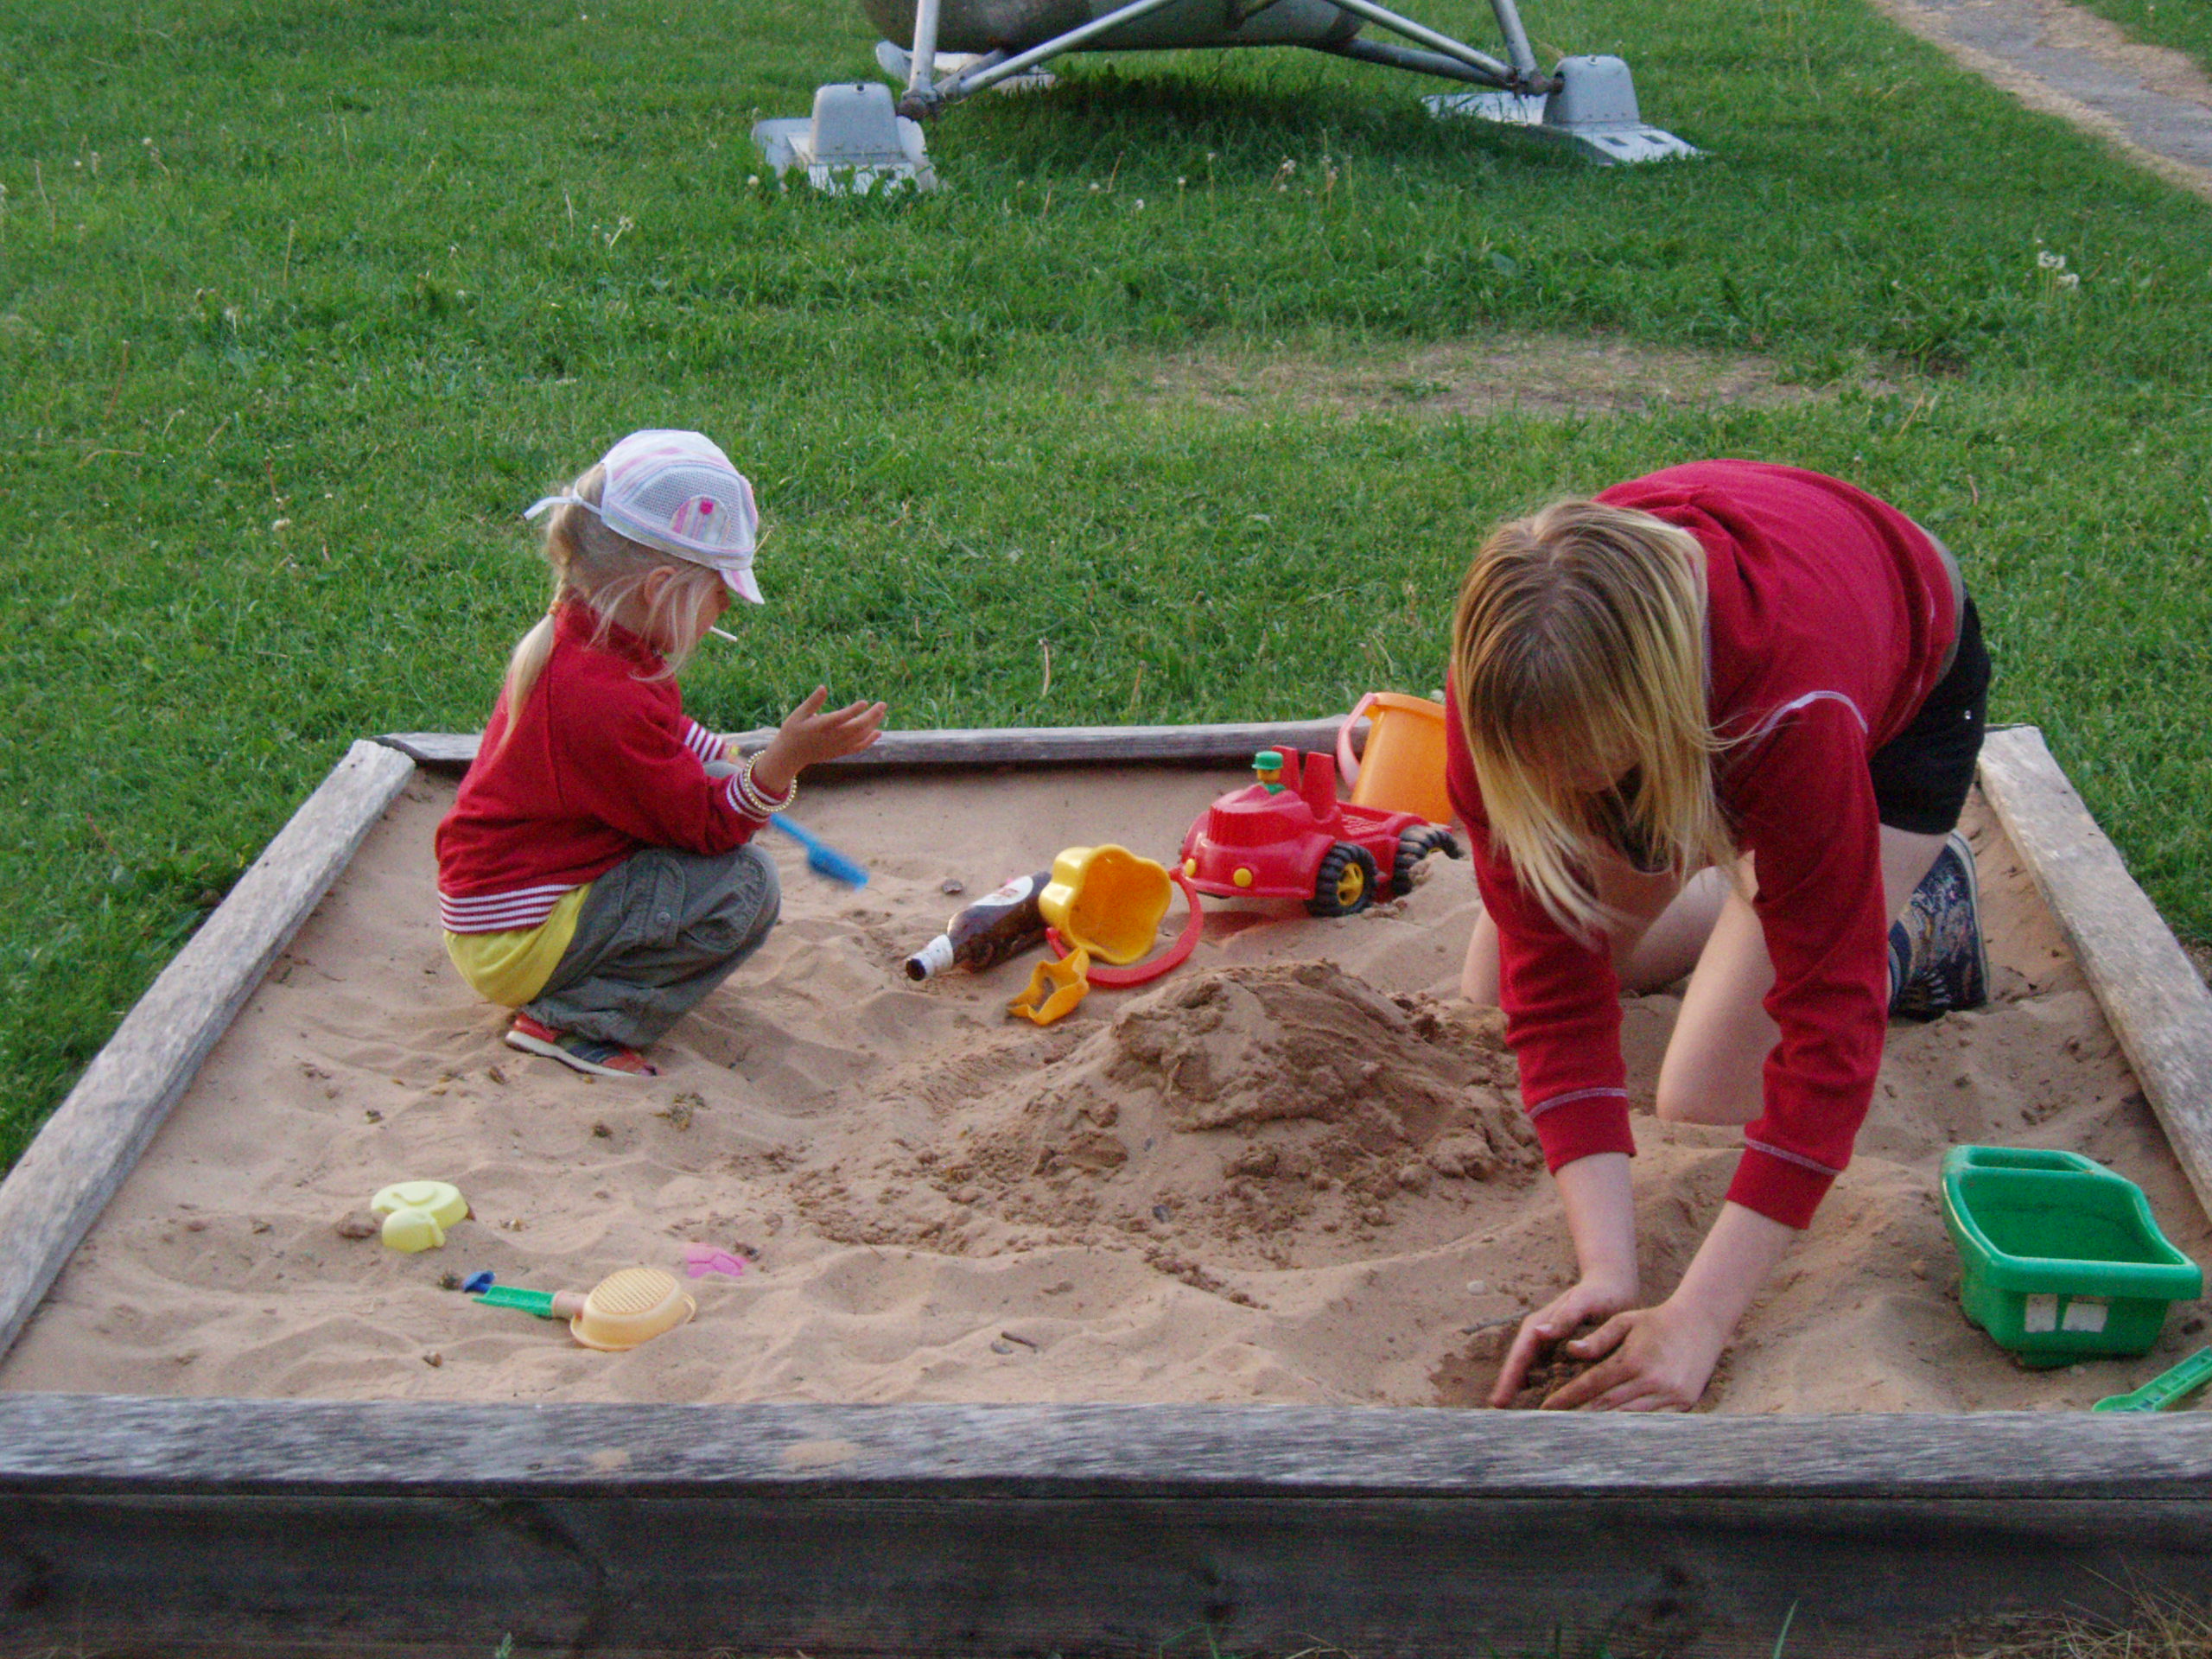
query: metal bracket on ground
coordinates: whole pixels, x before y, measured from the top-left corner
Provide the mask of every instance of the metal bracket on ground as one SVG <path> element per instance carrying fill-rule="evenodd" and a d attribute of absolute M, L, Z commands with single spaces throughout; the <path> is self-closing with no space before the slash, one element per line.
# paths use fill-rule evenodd
<path fill-rule="evenodd" d="M 1703 153 L 1676 137 L 1642 121 L 1629 67 L 1618 57 L 1599 55 L 1563 58 L 1557 67 L 1560 89 L 1542 97 L 1504 92 L 1434 94 L 1423 98 L 1423 104 L 1434 117 L 1483 118 L 1578 146 L 1601 165 L 1695 158 Z"/>
<path fill-rule="evenodd" d="M 829 84 L 817 89 L 810 118 L 763 120 L 754 126 L 752 135 L 769 166 L 780 175 L 801 168 L 813 188 L 832 194 L 866 194 L 908 188 L 925 191 L 937 188 L 919 124 L 896 114 L 889 88 L 879 82 Z"/>

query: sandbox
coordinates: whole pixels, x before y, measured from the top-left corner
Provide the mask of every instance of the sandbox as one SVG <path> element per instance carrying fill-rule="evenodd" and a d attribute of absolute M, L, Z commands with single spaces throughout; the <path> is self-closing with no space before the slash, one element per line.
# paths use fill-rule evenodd
<path fill-rule="evenodd" d="M 1438 861 L 1403 904 L 1326 924 L 1251 906 L 1215 914 L 1194 962 L 1150 991 L 1101 993 L 1049 1032 L 1002 1020 L 1019 974 L 908 985 L 897 963 L 967 895 L 1070 844 L 1113 838 L 1162 856 L 1230 770 L 864 771 L 809 791 L 805 820 L 877 872 L 859 895 L 817 883 L 785 854 L 785 919 L 762 955 L 664 1045 L 656 1083 L 588 1082 L 498 1047 L 500 1022 L 453 978 L 429 919 L 428 836 L 448 785 L 362 745 L 152 993 L 1 1193 L 0 1331 L 20 1327 L 74 1236 L 106 1208 L 0 1370 L 0 1633 L 156 1632 L 179 1644 L 458 1651 L 518 1629 L 550 1645 L 666 1650 L 737 1643 L 836 1651 L 1145 1649 L 1189 1637 L 1263 1646 L 1307 1635 L 1381 1652 L 1602 1628 L 1617 1650 L 1737 1651 L 1803 1601 L 1792 1652 L 1897 1652 L 1960 1615 L 2112 1601 L 2121 1581 L 2180 1581 L 2205 1548 L 2203 1414 L 2125 1424 L 2072 1411 L 2202 1341 L 2185 1307 L 2145 1361 L 2022 1372 L 1961 1319 L 1933 1192 L 1942 1149 L 1974 1139 L 2085 1149 L 2144 1185 L 2170 1238 L 2202 1258 L 2203 990 L 2027 732 L 1992 739 L 1999 817 L 1974 816 L 1999 994 L 1986 1012 L 1898 1028 L 1855 1163 L 1747 1324 L 1700 1418 L 1670 1422 L 1460 1411 L 1486 1381 L 1499 1332 L 1567 1274 L 1567 1241 L 1517 1111 L 1497 1030 L 1450 995 L 1473 904 L 1465 867 Z M 695 1322 L 625 1357 L 576 1350 L 555 1326 L 474 1306 L 438 1281 L 477 1267 L 550 1288 L 634 1261 L 671 1263 L 691 1240 L 745 1256 L 742 1275 L 700 1281 Z M 1685 1262 L 1734 1163 L 1734 1133 L 1663 1128 L 1640 1114 L 1639 1214 L 1656 1292 Z M 432 1174 L 460 1182 L 476 1206 L 441 1252 L 404 1257 L 338 1229 L 386 1180 Z M 1631 1062 L 1646 1086 L 1673 1000 L 1630 1004 Z M 211 1042 L 209 1062 L 136 1172 L 131 1161 Z M 468 1591 L 435 1582 L 461 1550 L 476 1560 Z M 420 1646 L 424 1607 L 452 1634 Z"/>
<path fill-rule="evenodd" d="M 805 822 L 874 871 L 859 893 L 810 874 L 794 842 L 774 836 L 785 909 L 767 947 L 656 1051 L 664 1075 L 645 1084 L 586 1077 L 501 1047 L 502 1014 L 476 1001 L 444 959 L 429 842 L 453 784 L 428 773 L 410 783 L 248 1003 L 0 1369 L 0 1389 L 321 1398 L 696 1402 L 1116 1402 L 1421 1406 L 1476 1404 L 1514 1319 L 1568 1283 L 1572 1258 L 1493 1015 L 1476 1015 L 1453 993 L 1477 900 L 1468 865 L 1433 856 L 1411 895 L 1348 918 L 1314 919 L 1294 902 L 1214 902 L 1192 962 L 1150 988 L 1097 993 L 1044 1031 L 1004 1014 L 1030 963 L 912 984 L 899 966 L 960 903 L 1069 846 L 1110 840 L 1170 860 L 1192 816 L 1241 778 L 1229 770 L 1113 768 L 833 779 L 807 791 Z M 1978 800 L 1969 820 L 1986 893 L 1996 997 L 1987 1010 L 1893 1028 L 1877 1098 L 1852 1166 L 1737 1342 L 1708 1401 L 1719 1413 L 2083 1408 L 2198 1344 L 2196 1308 L 2178 1308 L 2152 1358 L 2024 1371 L 1961 1318 L 1935 1174 L 1948 1146 L 1991 1141 L 2085 1150 L 2139 1183 L 2182 1249 L 2212 1255 L 2212 1231 L 2018 854 Z M 700 1314 L 681 1332 L 623 1356 L 579 1349 L 559 1325 L 479 1308 L 440 1281 L 487 1268 L 504 1284 L 582 1287 L 632 1262 L 676 1268 L 687 1242 L 726 1249 L 748 1268 L 693 1282 Z M 1662 1294 L 1695 1249 L 1737 1160 L 1738 1132 L 1661 1124 L 1637 1098 L 1639 1217 L 1651 1288 Z M 475 1207 L 441 1250 L 408 1256 L 338 1230 L 392 1180 L 454 1181 Z M 1678 999 L 1633 998 L 1626 1019 L 1633 1077 L 1647 1092 Z"/>

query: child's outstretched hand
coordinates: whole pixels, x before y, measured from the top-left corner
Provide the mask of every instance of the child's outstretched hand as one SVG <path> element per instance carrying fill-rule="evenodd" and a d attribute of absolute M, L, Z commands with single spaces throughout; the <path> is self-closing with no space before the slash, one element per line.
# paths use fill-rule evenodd
<path fill-rule="evenodd" d="M 784 720 L 777 734 L 754 759 L 751 773 L 761 790 L 772 797 L 780 797 L 806 766 L 860 751 L 872 745 L 879 737 L 887 708 L 884 702 L 856 702 L 834 710 L 825 709 L 827 688 L 819 686 Z"/>

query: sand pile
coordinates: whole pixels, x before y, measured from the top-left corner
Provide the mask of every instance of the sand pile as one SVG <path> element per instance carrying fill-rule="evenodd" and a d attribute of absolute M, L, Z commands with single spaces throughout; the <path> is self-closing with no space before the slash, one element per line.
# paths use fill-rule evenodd
<path fill-rule="evenodd" d="M 500 1047 L 501 1014 L 474 1001 L 446 963 L 435 926 L 429 835 L 451 789 L 430 779 L 410 787 L 241 1016 L 3 1366 L 0 1387 L 165 1394 L 688 1401 L 1094 1400 L 1467 1404 L 1483 1395 L 1511 1323 L 1569 1282 L 1568 1239 L 1516 1096 L 1497 1021 L 1460 1006 L 1453 991 L 1476 902 L 1466 866 L 1433 858 L 1413 893 L 1355 918 L 1317 922 L 1294 906 L 1212 905 L 1192 962 L 1141 992 L 1096 991 L 1065 1022 L 1041 1032 L 1003 1014 L 1029 964 L 912 984 L 899 966 L 962 900 L 1070 847 L 1110 840 L 1166 858 L 1192 817 L 1236 776 L 1166 771 L 1017 774 L 810 786 L 805 822 L 875 873 L 858 893 L 817 880 L 780 844 L 785 915 L 761 954 L 659 1046 L 664 1075 L 647 1084 L 590 1080 Z M 2041 1374 L 2020 1370 L 1961 1318 L 1935 1190 L 1942 1151 L 1965 1140 L 2076 1147 L 2143 1184 L 2170 1237 L 2212 1257 L 2208 1229 L 2082 982 L 2001 836 L 1975 821 L 1999 995 L 1988 1010 L 1892 1031 L 1881 1084 L 1854 1163 L 1748 1320 L 1709 1397 L 1723 1412 L 2079 1406 L 2136 1382 L 2202 1340 L 2195 1309 L 2179 1309 L 2152 1357 Z M 1658 1125 L 1648 1094 L 1677 999 L 1655 995 L 1625 1006 L 1647 1291 L 1663 1295 L 1695 1249 L 1734 1168 L 1738 1133 Z M 581 1288 L 632 1262 L 676 1268 L 690 1244 L 726 1252 L 743 1270 L 694 1280 L 695 1321 L 626 1356 L 582 1351 L 559 1326 L 476 1305 L 440 1284 L 486 1268 L 506 1285 Z M 424 1177 L 454 1181 L 474 1205 L 441 1251 L 404 1256 L 342 1230 L 378 1187 Z"/>
<path fill-rule="evenodd" d="M 827 1239 L 977 1255 L 1004 1248 L 1000 1228 L 1022 1229 L 1025 1246 L 1128 1250 L 1158 1272 L 1250 1306 L 1254 1296 L 1219 1276 L 1229 1268 L 1301 1268 L 1365 1257 L 1402 1226 L 1425 1236 L 1472 1199 L 1462 1184 L 1526 1187 L 1541 1167 L 1532 1132 L 1508 1095 L 1513 1073 L 1496 1025 L 1408 995 L 1388 999 L 1327 962 L 1210 969 L 1170 982 L 1128 1005 L 1103 1027 L 1011 1034 L 949 1075 L 936 1068 L 893 1071 L 885 1092 L 907 1091 L 932 1109 L 932 1134 L 921 1144 L 904 1143 L 866 1170 L 804 1171 L 792 1183 L 799 1213 Z"/>

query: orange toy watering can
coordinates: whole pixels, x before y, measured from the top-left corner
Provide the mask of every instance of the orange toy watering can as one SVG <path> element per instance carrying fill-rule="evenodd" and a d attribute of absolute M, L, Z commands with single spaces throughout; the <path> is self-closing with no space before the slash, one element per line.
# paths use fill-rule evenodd
<path fill-rule="evenodd" d="M 1338 763 L 1355 804 L 1388 810 L 1415 813 L 1435 823 L 1450 823 L 1455 818 L 1446 783 L 1446 709 L 1431 700 L 1391 692 L 1372 692 L 1363 696 L 1338 729 Z M 1363 759 L 1355 759 L 1351 751 L 1351 728 L 1366 713 L 1371 722 Z"/>

